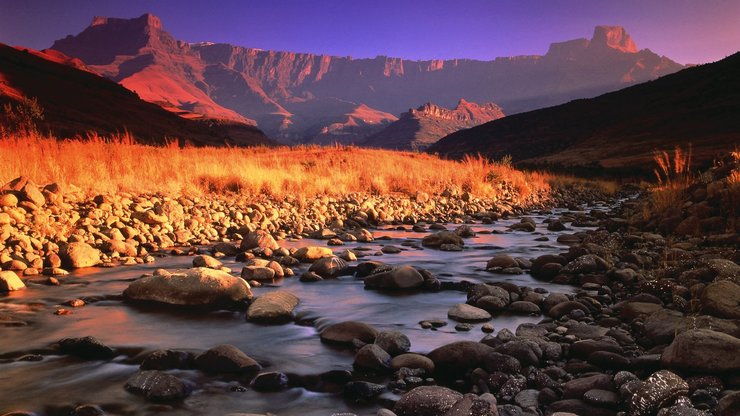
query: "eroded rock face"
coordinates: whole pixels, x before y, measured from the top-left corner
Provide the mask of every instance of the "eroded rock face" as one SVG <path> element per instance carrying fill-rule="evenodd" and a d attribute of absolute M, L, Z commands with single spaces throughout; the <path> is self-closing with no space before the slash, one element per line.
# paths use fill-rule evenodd
<path fill-rule="evenodd" d="M 651 415 L 659 409 L 668 405 L 675 401 L 678 397 L 688 395 L 689 387 L 685 380 L 674 373 L 667 370 L 661 370 L 651 375 L 631 397 L 629 406 L 632 414 L 635 416 L 642 416 Z"/>
<path fill-rule="evenodd" d="M 188 305 L 201 306 L 239 303 L 251 299 L 253 295 L 249 285 L 246 281 L 222 271 L 205 268 L 196 268 L 172 273 L 160 270 L 151 276 L 143 277 L 131 283 L 123 293 L 124 298 L 131 301 L 146 301 L 164 303 L 174 305 Z"/>
<path fill-rule="evenodd" d="M 740 350 L 740 339 L 727 334 L 707 329 L 694 329 L 678 334 L 670 345 L 666 348 L 661 357 L 661 362 L 664 367 L 708 373 L 740 372 L 740 355 L 736 353 Z"/>

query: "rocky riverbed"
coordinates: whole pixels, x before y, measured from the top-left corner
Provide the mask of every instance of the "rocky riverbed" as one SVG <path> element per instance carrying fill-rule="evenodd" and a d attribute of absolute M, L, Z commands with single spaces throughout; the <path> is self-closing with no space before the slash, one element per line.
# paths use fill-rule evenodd
<path fill-rule="evenodd" d="M 639 198 L 607 202 L 603 196 L 562 191 L 550 202 L 566 208 L 546 208 L 539 200 L 524 208 L 503 200 L 482 200 L 454 189 L 432 196 L 420 193 L 412 197 L 359 195 L 311 200 L 232 197 L 169 198 L 161 195 L 98 195 L 91 198 L 52 184 L 41 188 L 21 178 L 6 185 L 0 200 L 0 291 L 0 330 L 7 334 L 0 343 L 0 411 L 15 414 L 72 415 L 169 413 L 174 414 L 403 415 L 736 415 L 740 410 L 740 275 L 736 213 L 726 176 L 733 166 L 719 166 L 688 191 L 680 207 L 646 217 Z"/>

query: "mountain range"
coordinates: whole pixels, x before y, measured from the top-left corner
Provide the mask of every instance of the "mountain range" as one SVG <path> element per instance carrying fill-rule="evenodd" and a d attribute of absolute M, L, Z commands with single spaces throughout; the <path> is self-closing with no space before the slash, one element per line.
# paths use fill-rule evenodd
<path fill-rule="evenodd" d="M 623 28 L 616 26 L 597 26 L 591 39 L 579 39 L 552 44 L 545 55 L 508 57 L 487 61 L 463 59 L 415 61 L 380 56 L 360 59 L 302 53 L 263 50 L 225 44 L 181 42 L 167 32 L 156 15 L 147 14 L 133 19 L 97 17 L 80 33 L 55 41 L 51 48 L 81 60 L 88 68 L 125 86 L 145 100 L 193 117 L 230 120 L 241 123 L 254 123 L 271 137 L 294 143 L 359 142 L 388 126 L 398 114 L 428 101 L 450 109 L 461 99 L 480 103 L 495 102 L 507 115 L 561 103 L 573 99 L 594 96 L 680 70 L 684 66 L 645 49 L 639 50 Z"/>
<path fill-rule="evenodd" d="M 689 68 L 661 78 L 589 99 L 576 100 L 561 105 L 513 115 L 449 135 L 430 147 L 427 151 L 450 157 L 461 157 L 467 154 L 481 154 L 494 159 L 508 155 L 521 164 L 542 167 L 562 167 L 571 170 L 623 173 L 633 176 L 637 173 L 650 174 L 654 165 L 652 158 L 655 150 L 670 150 L 680 145 L 685 151 L 692 147 L 694 165 L 708 165 L 719 153 L 733 151 L 740 143 L 740 52 L 717 62 Z"/>
<path fill-rule="evenodd" d="M 15 48 L 0 43 L 0 105 L 8 104 L 15 105 L 23 99 L 34 98 L 43 110 L 43 120 L 39 121 L 37 126 L 42 133 L 49 132 L 60 138 L 80 136 L 84 137 L 91 132 L 106 135 L 128 132 L 142 142 L 161 144 L 170 139 L 178 138 L 184 143 L 219 146 L 224 145 L 244 146 L 255 145 L 276 145 L 256 127 L 229 120 L 194 120 L 181 117 L 154 104 L 140 99 L 135 93 L 112 81 L 96 74 L 78 59 L 71 58 L 57 51 L 49 50 L 41 52 L 23 48 Z"/>

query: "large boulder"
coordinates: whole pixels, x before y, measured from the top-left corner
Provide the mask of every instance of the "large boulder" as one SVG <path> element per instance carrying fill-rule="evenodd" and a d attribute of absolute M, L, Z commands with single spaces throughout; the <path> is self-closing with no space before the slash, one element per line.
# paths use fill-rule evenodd
<path fill-rule="evenodd" d="M 309 271 L 315 273 L 323 278 L 335 278 L 341 275 L 348 267 L 348 263 L 344 260 L 336 256 L 332 256 L 328 257 L 323 257 L 314 261 L 312 265 L 310 266 Z"/>
<path fill-rule="evenodd" d="M 448 388 L 437 386 L 421 386 L 413 389 L 402 396 L 395 405 L 393 411 L 398 416 L 439 416 L 444 414 L 451 409 L 457 402 L 463 398 L 462 394 Z"/>
<path fill-rule="evenodd" d="M 223 344 L 208 350 L 195 357 L 195 363 L 196 367 L 205 372 L 212 373 L 250 373 L 258 371 L 262 368 L 260 364 L 233 345 L 227 344 Z"/>
<path fill-rule="evenodd" d="M 0 271 L 0 292 L 7 292 L 21 290 L 26 288 L 25 284 L 22 281 L 15 272 L 11 271 Z"/>
<path fill-rule="evenodd" d="M 60 247 L 59 256 L 61 258 L 63 267 L 72 268 L 72 269 L 90 267 L 94 266 L 100 263 L 100 251 L 94 248 L 88 244 L 83 242 L 73 242 Z"/>
<path fill-rule="evenodd" d="M 369 275 L 364 278 L 365 287 L 371 289 L 412 289 L 421 287 L 424 283 L 424 279 L 420 272 L 411 266 L 400 266 L 389 270 Z"/>
<path fill-rule="evenodd" d="M 352 321 L 346 321 L 331 325 L 323 329 L 320 334 L 321 341 L 327 343 L 351 345 L 356 338 L 365 343 L 369 343 L 374 342 L 378 334 L 377 330 L 371 326 L 360 322 Z"/>
<path fill-rule="evenodd" d="M 458 341 L 440 347 L 430 352 L 427 357 L 433 361 L 435 366 L 435 373 L 442 378 L 453 378 L 463 375 L 466 371 L 483 366 L 487 355 L 495 351 L 493 348 L 482 343 L 470 341 Z"/>
<path fill-rule="evenodd" d="M 703 292 L 701 298 L 702 311 L 708 314 L 722 318 L 736 319 L 740 319 L 740 286 L 729 280 L 721 280 L 707 286 Z"/>
<path fill-rule="evenodd" d="M 671 404 L 679 397 L 688 395 L 689 391 L 689 386 L 686 381 L 674 373 L 667 370 L 661 370 L 651 375 L 630 398 L 629 406 L 631 411 L 630 415 L 639 416 L 645 416 L 652 415 L 661 408 Z"/>
<path fill-rule="evenodd" d="M 422 240 L 422 245 L 428 247 L 438 248 L 443 245 L 450 244 L 448 245 L 463 246 L 465 241 L 460 236 L 453 232 L 447 231 L 441 231 L 436 233 L 425 236 Z"/>
<path fill-rule="evenodd" d="M 273 250 L 280 248 L 278 244 L 272 236 L 272 235 L 265 231 L 261 230 L 258 230 L 253 232 L 248 233 L 241 242 L 239 248 L 243 251 L 259 248 L 265 249 L 266 248 Z"/>
<path fill-rule="evenodd" d="M 711 374 L 736 372 L 740 371 L 740 354 L 736 354 L 740 349 L 740 339 L 723 333 L 707 329 L 693 329 L 677 335 L 673 341 L 664 351 L 661 357 L 661 362 L 664 367 Z"/>
<path fill-rule="evenodd" d="M 249 300 L 253 297 L 249 284 L 244 280 L 222 271 L 205 268 L 195 268 L 172 273 L 162 270 L 156 271 L 154 275 L 141 278 L 131 283 L 123 293 L 125 299 L 133 301 L 146 301 L 163 303 L 175 305 L 216 305 L 233 304 Z"/>
<path fill-rule="evenodd" d="M 279 290 L 264 294 L 256 298 L 249 306 L 246 316 L 249 321 L 261 323 L 283 323 L 292 320 L 294 311 L 299 302 L 299 298 L 289 292 Z"/>

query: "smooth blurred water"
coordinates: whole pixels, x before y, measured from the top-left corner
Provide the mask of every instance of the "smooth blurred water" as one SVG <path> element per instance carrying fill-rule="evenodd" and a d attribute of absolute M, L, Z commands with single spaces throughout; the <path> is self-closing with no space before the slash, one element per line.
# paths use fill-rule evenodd
<path fill-rule="evenodd" d="M 52 313 L 69 299 L 97 296 L 119 295 L 133 279 L 156 268 L 189 268 L 192 257 L 166 257 L 153 264 L 108 269 L 96 268 L 74 272 L 59 286 L 29 284 L 27 289 L 0 298 L 0 313 L 11 311 L 24 317 L 28 326 L 0 327 L 0 354 L 41 349 L 65 337 L 94 336 L 112 347 L 136 350 L 171 349 L 202 350 L 224 343 L 233 344 L 261 363 L 267 371 L 278 371 L 309 375 L 336 369 L 350 370 L 354 352 L 321 344 L 316 328 L 291 324 L 268 326 L 246 322 L 244 312 L 218 311 L 209 312 L 126 304 L 116 300 L 99 301 L 80 308 L 70 308 L 72 315 L 57 316 Z M 317 318 L 320 325 L 347 320 L 358 320 L 385 329 L 400 330 L 411 339 L 412 351 L 424 353 L 447 343 L 462 340 L 480 340 L 483 336 L 478 323 L 471 332 L 456 332 L 453 321 L 436 331 L 423 329 L 417 323 L 426 319 L 446 319 L 449 307 L 466 301 L 465 293 L 456 291 L 396 293 L 365 290 L 361 280 L 346 276 L 338 279 L 302 284 L 297 277 L 285 279 L 275 285 L 300 297 L 299 314 Z M 110 414 L 140 414 L 159 413 L 163 409 L 125 391 L 123 387 L 127 378 L 138 371 L 138 366 L 127 364 L 125 355 L 110 361 L 82 361 L 69 357 L 47 355 L 39 362 L 16 361 L 0 365 L 0 413 L 23 408 L 42 413 L 53 413 L 53 407 L 90 403 L 103 405 Z M 405 249 L 402 253 L 364 258 L 395 264 L 408 264 L 427 269 L 443 280 L 482 282 L 509 281 L 521 286 L 541 287 L 551 291 L 571 292 L 573 288 L 535 281 L 530 275 L 496 275 L 484 270 L 487 259 L 499 253 L 530 258 L 561 251 L 564 247 L 554 242 L 559 233 L 548 232 L 542 222 L 547 216 L 533 215 L 538 225 L 536 233 L 508 232 L 506 227 L 517 220 L 504 220 L 492 225 L 473 224 L 474 231 L 494 232 L 465 240 L 465 251 L 453 252 L 404 247 L 401 243 L 412 241 L 419 245 L 425 233 L 388 229 L 374 230 L 375 237 L 390 236 L 391 240 L 347 244 L 334 251 L 363 246 L 375 253 L 386 243 Z M 375 415 L 377 406 L 356 407 L 345 402 L 339 394 L 317 393 L 295 388 L 279 393 L 238 392 L 230 391 L 237 381 L 225 382 L 193 370 L 173 372 L 196 385 L 194 395 L 164 412 L 175 415 L 246 413 L 272 413 L 276 415 L 329 415 L 335 412 L 353 412 L 359 415 Z M 520 323 L 540 321 L 540 317 L 499 315 L 492 322 L 497 331 L 504 328 L 514 330 Z M 305 240 L 280 242 L 284 246 L 325 245 L 324 241 Z M 238 273 L 242 265 L 227 259 L 224 263 Z M 252 289 L 257 297 L 275 286 Z M 544 235 L 551 239 L 547 243 L 533 240 Z M 309 265 L 302 265 L 295 270 L 299 276 Z"/>

